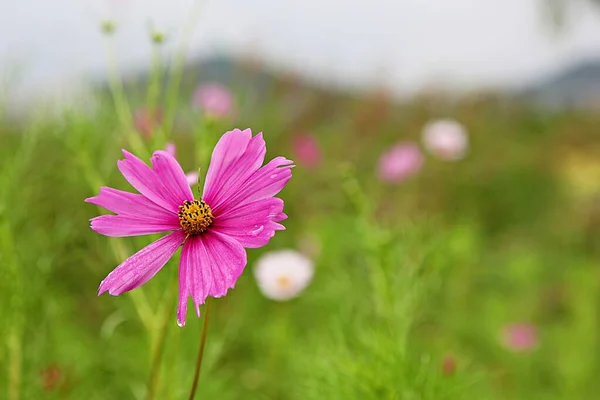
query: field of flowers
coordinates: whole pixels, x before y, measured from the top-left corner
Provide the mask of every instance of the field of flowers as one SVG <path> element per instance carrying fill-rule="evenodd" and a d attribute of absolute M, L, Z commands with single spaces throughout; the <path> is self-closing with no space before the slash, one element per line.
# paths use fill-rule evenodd
<path fill-rule="evenodd" d="M 294 82 L 274 84 L 255 97 L 240 88 L 213 83 L 173 90 L 157 74 L 144 100 L 126 94 L 113 76 L 110 99 L 98 93 L 94 108 L 71 109 L 58 114 L 31 113 L 27 120 L 13 120 L 3 112 L 0 127 L 0 399 L 189 399 L 239 399 L 597 399 L 600 392 L 600 143 L 598 114 L 571 111 L 547 112 L 484 95 L 473 95 L 457 101 L 430 94 L 399 103 L 381 90 L 357 95 L 334 95 L 326 91 L 309 91 Z M 150 250 L 105 279 L 124 260 L 172 230 L 176 238 Z M 102 186 L 145 195 L 130 197 Z M 262 141 L 257 134 L 262 131 L 267 153 L 262 164 Z"/>

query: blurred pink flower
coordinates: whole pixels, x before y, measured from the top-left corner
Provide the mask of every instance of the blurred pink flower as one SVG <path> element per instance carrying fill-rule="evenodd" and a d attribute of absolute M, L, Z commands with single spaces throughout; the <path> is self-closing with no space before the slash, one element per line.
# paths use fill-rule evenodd
<path fill-rule="evenodd" d="M 192 103 L 193 107 L 202 110 L 209 116 L 219 118 L 223 118 L 234 113 L 234 101 L 232 93 L 227 88 L 220 84 L 216 83 L 207 83 L 199 86 L 195 91 L 192 98 Z"/>
<path fill-rule="evenodd" d="M 42 386 L 45 391 L 52 391 L 58 387 L 62 381 L 64 383 L 64 374 L 62 370 L 54 363 L 49 366 L 41 371 Z"/>
<path fill-rule="evenodd" d="M 507 349 L 518 352 L 524 352 L 532 350 L 538 345 L 538 333 L 536 327 L 531 324 L 525 323 L 516 323 L 508 325 L 502 330 L 501 337 L 501 342 Z"/>
<path fill-rule="evenodd" d="M 445 120 L 435 120 L 428 123 L 424 126 L 422 133 L 422 139 L 424 147 L 432 154 L 438 158 L 443 160 L 452 161 L 458 160 L 464 158 L 468 145 L 468 137 L 465 128 L 458 121 L 443 119 Z"/>
<path fill-rule="evenodd" d="M 455 356 L 451 354 L 446 354 L 443 359 L 442 364 L 442 370 L 443 374 L 447 376 L 451 376 L 455 373 L 457 365 L 457 361 Z"/>
<path fill-rule="evenodd" d="M 417 146 L 410 142 L 400 142 L 392 147 L 382 154 L 379 160 L 378 171 L 378 175 L 381 180 L 392 183 L 398 183 L 415 174 L 420 170 L 423 164 L 424 160 L 421 152 Z"/>
<path fill-rule="evenodd" d="M 199 173 L 197 172 L 189 172 L 187 173 L 186 174 L 186 179 L 189 185 L 192 186 L 197 185 L 199 180 Z"/>
<path fill-rule="evenodd" d="M 165 151 L 171 155 L 172 157 L 176 158 L 176 145 L 172 142 L 168 142 L 165 146 Z"/>
<path fill-rule="evenodd" d="M 294 157 L 297 159 L 298 163 L 308 168 L 315 168 L 319 166 L 322 160 L 320 148 L 317 141 L 312 135 L 303 134 L 296 137 L 293 141 L 293 149 Z"/>
<path fill-rule="evenodd" d="M 153 111 L 146 109 L 148 108 L 143 108 L 138 110 L 134 112 L 133 118 L 134 128 L 139 132 L 146 138 L 149 139 L 156 127 L 162 123 L 162 110 L 158 109 Z"/>
<path fill-rule="evenodd" d="M 185 174 L 188 184 L 191 186 L 197 185 L 199 180 L 199 173 L 197 172 L 189 172 Z M 176 158 L 176 146 L 173 142 L 168 142 L 165 146 L 165 151 L 170 154 L 173 158 Z"/>

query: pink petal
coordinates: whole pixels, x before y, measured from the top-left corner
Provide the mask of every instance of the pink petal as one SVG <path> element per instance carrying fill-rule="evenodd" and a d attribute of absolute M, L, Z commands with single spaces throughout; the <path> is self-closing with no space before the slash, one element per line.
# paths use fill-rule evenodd
<path fill-rule="evenodd" d="M 241 244 L 235 240 L 212 230 L 202 235 L 187 238 L 182 252 L 179 277 L 180 287 L 178 311 L 178 324 L 183 327 L 186 318 L 188 297 L 191 295 L 195 305 L 197 313 L 199 313 L 199 305 L 204 303 L 208 296 L 221 297 L 225 295 L 229 289 L 234 287 L 237 280 L 243 271 L 247 261 L 245 251 Z"/>
<path fill-rule="evenodd" d="M 291 170 L 294 162 L 283 157 L 277 157 L 257 171 L 240 186 L 236 188 L 226 202 L 213 205 L 207 201 L 215 214 L 221 214 L 225 209 L 233 208 L 255 201 L 272 197 L 281 191 L 292 177 Z"/>
<path fill-rule="evenodd" d="M 184 200 L 193 201 L 194 199 L 193 194 L 187 182 L 186 176 L 180 165 L 175 158 L 165 151 L 160 150 L 153 153 L 151 160 L 154 172 L 163 185 L 165 189 L 163 197 L 167 199 L 173 204 L 178 206 L 182 204 Z"/>
<path fill-rule="evenodd" d="M 119 169 L 127 181 L 144 196 L 156 204 L 169 211 L 178 213 L 178 206 L 182 203 L 184 199 L 180 202 L 174 202 L 166 196 L 167 190 L 155 172 L 147 165 L 134 155 L 124 150 L 122 151 L 126 158 L 125 160 L 119 160 L 117 164 Z"/>
<path fill-rule="evenodd" d="M 271 216 L 271 220 L 275 222 L 279 222 L 284 220 L 288 218 L 287 214 L 281 212 L 275 215 Z"/>
<path fill-rule="evenodd" d="M 176 231 L 156 241 L 145 247 L 127 259 L 113 270 L 101 283 L 99 289 L 99 295 L 107 291 L 112 295 L 118 295 L 136 288 L 142 285 L 152 278 L 169 260 L 185 239 L 185 234 L 181 231 Z"/>
<path fill-rule="evenodd" d="M 148 217 L 134 216 L 124 214 L 119 215 L 103 215 L 91 219 L 91 229 L 100 234 L 113 237 L 123 237 L 161 233 L 181 229 L 180 226 L 178 216 L 173 214 L 167 219 L 153 219 Z"/>
<path fill-rule="evenodd" d="M 243 130 L 236 129 L 223 135 L 217 144 L 213 152 L 204 187 L 203 198 L 213 209 L 235 194 L 236 190 L 248 180 L 262 165 L 266 151 L 266 146 L 261 133 L 253 137 L 250 129 Z"/>
<path fill-rule="evenodd" d="M 132 216 L 136 216 L 142 218 L 163 219 L 170 222 L 175 214 L 157 205 L 142 195 L 127 192 L 108 187 L 101 187 L 99 195 L 85 199 L 86 202 L 95 204 L 117 214 L 124 214 Z"/>
<path fill-rule="evenodd" d="M 221 233 L 234 238 L 247 248 L 255 248 L 265 246 L 274 235 L 276 230 L 283 230 L 286 228 L 277 223 L 273 219 L 283 220 L 287 216 L 282 213 L 283 205 L 283 200 L 276 198 L 269 198 L 247 204 L 227 211 L 220 215 L 216 215 L 214 222 L 211 228 Z"/>
<path fill-rule="evenodd" d="M 204 290 L 206 278 L 205 274 L 209 271 L 205 271 L 197 265 L 203 255 L 200 251 L 200 246 L 195 237 L 189 237 L 183 247 L 181 255 L 179 273 L 179 302 L 178 306 L 177 319 L 179 326 L 184 326 L 187 310 L 188 298 L 192 295 L 196 310 L 199 317 L 199 304 L 203 303 L 208 294 Z"/>

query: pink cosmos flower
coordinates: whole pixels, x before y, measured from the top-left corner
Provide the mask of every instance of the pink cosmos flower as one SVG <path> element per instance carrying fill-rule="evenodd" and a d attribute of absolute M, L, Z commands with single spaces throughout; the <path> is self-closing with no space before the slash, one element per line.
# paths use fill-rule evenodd
<path fill-rule="evenodd" d="M 191 172 L 186 173 L 186 179 L 189 185 L 192 186 L 197 185 L 199 180 L 199 176 L 198 172 L 193 171 Z M 176 158 L 176 146 L 174 143 L 170 142 L 165 145 L 165 151 L 171 155 L 172 157 Z"/>
<path fill-rule="evenodd" d="M 398 183 L 415 174 L 419 171 L 423 163 L 423 157 L 418 147 L 412 143 L 408 142 L 402 142 L 392 147 L 381 155 L 378 168 L 378 175 L 381 180 L 392 183 Z"/>
<path fill-rule="evenodd" d="M 423 144 L 428 151 L 439 159 L 449 161 L 455 161 L 463 158 L 466 154 L 468 146 L 468 137 L 465 128 L 459 122 L 452 120 L 436 120 L 428 123 L 424 126 L 422 134 Z"/>
<path fill-rule="evenodd" d="M 294 156 L 298 163 L 308 168 L 315 168 L 319 166 L 321 162 L 321 154 L 319 146 L 317 142 L 313 136 L 307 134 L 303 134 L 294 139 L 293 144 Z"/>
<path fill-rule="evenodd" d="M 506 326 L 503 330 L 501 336 L 501 340 L 503 344 L 507 349 L 518 352 L 525 352 L 534 349 L 538 343 L 538 333 L 536 327 L 527 323 L 517 323 Z"/>
<path fill-rule="evenodd" d="M 195 91 L 192 98 L 192 104 L 195 108 L 203 110 L 208 115 L 212 117 L 221 118 L 225 117 L 233 113 L 234 105 L 233 97 L 230 91 L 222 85 L 217 83 L 207 83 L 209 84 L 200 85 Z"/>
<path fill-rule="evenodd" d="M 162 123 L 162 110 L 158 109 L 154 111 L 152 111 L 146 108 L 143 108 L 136 111 L 133 116 L 133 123 L 136 130 L 141 133 L 144 137 L 148 139 L 152 134 L 156 127 Z"/>
<path fill-rule="evenodd" d="M 266 145 L 261 133 L 253 137 L 250 129 L 243 130 L 236 129 L 224 134 L 215 147 L 205 181 L 202 198 L 195 199 L 181 167 L 173 156 L 165 151 L 156 151 L 151 158 L 151 167 L 132 154 L 124 150 L 125 159 L 117 161 L 118 168 L 126 179 L 140 194 L 131 193 L 103 186 L 99 195 L 85 200 L 116 213 L 92 218 L 91 229 L 106 236 L 120 237 L 161 233 L 167 234 L 139 251 L 115 268 L 100 284 L 99 295 L 107 291 L 112 295 L 118 295 L 141 286 L 152 278 L 183 244 L 179 268 L 179 297 L 177 319 L 179 326 L 185 325 L 188 299 L 192 297 L 198 316 L 200 306 L 208 296 L 221 297 L 234 287 L 247 262 L 245 249 L 265 246 L 276 231 L 286 229 L 279 223 L 287 218 L 283 211 L 284 201 L 274 196 L 284 187 L 291 177 L 292 161 L 278 156 L 262 167 L 266 152 Z"/>

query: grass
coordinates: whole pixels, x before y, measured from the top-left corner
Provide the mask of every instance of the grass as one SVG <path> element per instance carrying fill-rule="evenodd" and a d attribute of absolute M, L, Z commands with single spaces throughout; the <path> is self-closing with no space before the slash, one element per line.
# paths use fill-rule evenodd
<path fill-rule="evenodd" d="M 599 322 L 600 200 L 598 116 L 583 112 L 547 113 L 476 96 L 454 104 L 423 97 L 399 104 L 379 94 L 338 98 L 325 93 L 308 97 L 295 85 L 274 88 L 257 99 L 240 93 L 238 120 L 209 122 L 181 102 L 174 111 L 174 129 L 159 129 L 150 140 L 140 137 L 100 94 L 95 111 L 71 110 L 57 116 L 33 117 L 15 124 L 4 118 L 0 123 L 0 352 L 0 397 L 11 399 L 148 399 L 150 387 L 155 399 L 187 399 L 203 321 L 189 316 L 186 328 L 178 328 L 175 321 L 177 256 L 146 286 L 119 297 L 95 296 L 99 282 L 122 260 L 154 238 L 105 238 L 89 230 L 88 220 L 100 211 L 82 201 L 106 185 L 130 189 L 115 167 L 122 148 L 140 147 L 143 157 L 172 139 L 178 146 L 178 157 L 186 170 L 206 169 L 206 154 L 223 132 L 236 126 L 265 132 L 269 158 L 280 154 L 292 157 L 292 136 L 303 129 L 314 133 L 322 148 L 325 162 L 316 172 L 299 165 L 283 194 L 289 219 L 267 247 L 248 251 L 248 268 L 227 297 L 213 301 L 210 330 L 197 399 L 595 399 L 600 391 Z M 393 188 L 374 178 L 379 152 L 399 140 L 418 140 L 421 127 L 429 118 L 444 115 L 458 119 L 470 130 L 471 152 L 465 160 L 448 164 L 431 158 L 417 176 Z M 307 239 L 318 242 L 315 279 L 301 297 L 285 303 L 274 303 L 261 296 L 250 270 L 255 260 L 266 251 L 300 247 Z M 522 321 L 535 324 L 541 336 L 538 348 L 524 354 L 504 349 L 498 337 L 505 324 Z M 443 370 L 444 360 L 450 357 L 457 363 L 454 371 Z"/>

